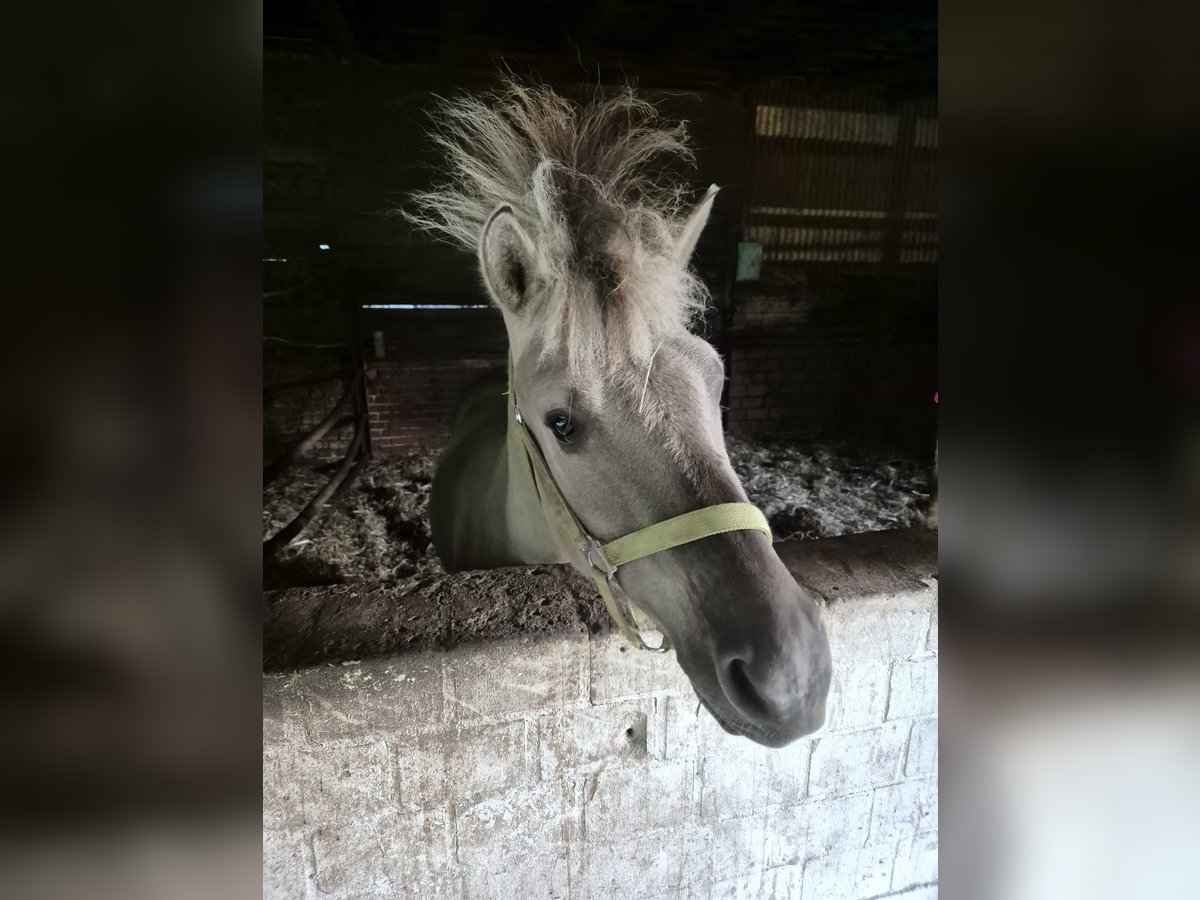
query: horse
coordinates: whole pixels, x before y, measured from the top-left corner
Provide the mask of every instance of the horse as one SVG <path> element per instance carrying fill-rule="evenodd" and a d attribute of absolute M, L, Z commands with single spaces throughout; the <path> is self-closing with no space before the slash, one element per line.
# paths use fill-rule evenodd
<path fill-rule="evenodd" d="M 666 123 L 655 106 L 629 88 L 576 105 L 545 85 L 508 79 L 493 91 L 439 101 L 430 136 L 447 163 L 447 179 L 413 195 L 404 213 L 412 223 L 475 254 L 485 291 L 502 315 L 509 339 L 509 370 L 483 379 L 460 404 L 432 486 L 430 520 L 435 548 L 448 571 L 521 565 L 568 563 L 595 579 L 607 602 L 616 595 L 671 647 L 701 702 L 726 732 L 779 748 L 822 727 L 831 677 L 830 650 L 818 603 L 799 586 L 773 549 L 765 519 L 751 507 L 726 452 L 719 408 L 725 377 L 721 356 L 691 329 L 709 297 L 689 263 L 718 193 L 714 184 L 693 206 L 677 170 L 694 162 L 684 122 Z M 682 540 L 649 540 L 658 546 L 618 567 L 596 562 L 626 534 L 663 528 L 690 531 Z M 727 527 L 711 524 L 713 509 L 737 521 Z M 556 525 L 555 502 L 567 509 L 567 527 Z"/>

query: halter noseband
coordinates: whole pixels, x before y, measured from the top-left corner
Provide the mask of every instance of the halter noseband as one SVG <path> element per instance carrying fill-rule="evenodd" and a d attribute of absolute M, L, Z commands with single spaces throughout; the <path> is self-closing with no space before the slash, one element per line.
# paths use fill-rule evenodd
<path fill-rule="evenodd" d="M 752 504 L 736 502 L 712 505 L 655 523 L 603 544 L 588 533 L 563 496 L 536 441 L 532 435 L 518 406 L 513 381 L 513 363 L 510 355 L 508 363 L 508 383 L 510 438 L 514 432 L 528 462 L 531 482 L 552 525 L 584 556 L 594 583 L 610 615 L 632 645 L 641 649 L 663 651 L 671 649 L 665 637 L 660 647 L 650 647 L 642 639 L 641 634 L 629 621 L 640 612 L 630 605 L 631 616 L 627 617 L 614 596 L 611 587 L 621 566 L 645 557 L 718 534 L 741 530 L 759 531 L 771 539 L 771 530 L 763 513 Z"/>

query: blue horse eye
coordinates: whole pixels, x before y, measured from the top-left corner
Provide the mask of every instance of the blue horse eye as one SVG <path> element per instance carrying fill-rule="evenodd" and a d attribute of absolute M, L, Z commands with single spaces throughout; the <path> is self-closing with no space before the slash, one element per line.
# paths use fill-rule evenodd
<path fill-rule="evenodd" d="M 565 412 L 557 411 L 551 413 L 547 416 L 546 423 L 560 442 L 568 442 L 576 432 L 576 428 L 570 418 Z"/>

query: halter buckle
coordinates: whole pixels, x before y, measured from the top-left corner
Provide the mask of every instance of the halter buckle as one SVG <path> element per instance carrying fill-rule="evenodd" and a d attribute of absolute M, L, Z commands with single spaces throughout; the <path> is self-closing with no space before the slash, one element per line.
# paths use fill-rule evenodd
<path fill-rule="evenodd" d="M 608 561 L 603 552 L 602 545 L 594 537 L 585 534 L 586 541 L 583 551 L 588 562 L 594 569 L 602 573 L 608 581 L 612 581 L 617 572 L 617 568 Z"/>

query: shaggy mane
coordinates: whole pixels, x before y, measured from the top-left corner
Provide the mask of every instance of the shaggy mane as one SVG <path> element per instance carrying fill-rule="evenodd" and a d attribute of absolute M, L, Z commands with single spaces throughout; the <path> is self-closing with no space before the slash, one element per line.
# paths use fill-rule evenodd
<path fill-rule="evenodd" d="M 574 384 L 585 390 L 600 389 L 600 382 L 628 381 L 631 369 L 645 373 L 655 348 L 668 338 L 685 332 L 708 298 L 704 285 L 675 258 L 676 239 L 688 213 L 683 200 L 690 191 L 668 171 L 672 163 L 693 163 L 683 123 L 662 123 L 655 107 L 626 88 L 614 96 L 577 106 L 546 87 L 507 80 L 494 92 L 442 101 L 434 111 L 432 136 L 449 169 L 449 178 L 429 191 L 415 193 L 405 215 L 414 224 L 475 252 L 484 224 L 498 206 L 507 203 L 536 246 L 537 303 L 529 316 L 546 355 L 565 351 Z"/>

